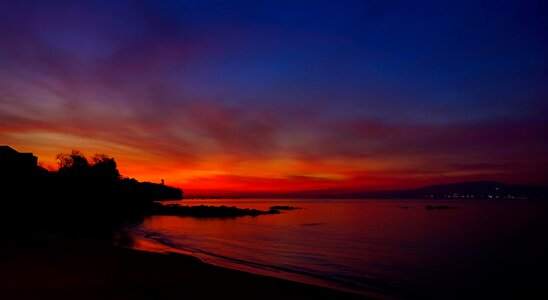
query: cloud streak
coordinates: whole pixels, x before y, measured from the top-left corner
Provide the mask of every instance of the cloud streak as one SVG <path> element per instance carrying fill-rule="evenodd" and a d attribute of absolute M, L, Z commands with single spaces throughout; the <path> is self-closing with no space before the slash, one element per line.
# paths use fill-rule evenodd
<path fill-rule="evenodd" d="M 502 3 L 496 15 L 476 4 L 463 2 L 457 7 L 430 7 L 430 13 L 404 3 L 375 6 L 349 2 L 339 6 L 245 5 L 236 4 L 229 10 L 218 10 L 185 2 L 170 4 L 154 2 L 116 3 L 96 1 L 92 3 L 54 2 L 45 5 L 28 1 L 0 4 L 0 142 L 25 151 L 34 151 L 46 164 L 54 164 L 55 153 L 78 147 L 86 153 L 105 152 L 115 156 L 125 175 L 153 181 L 165 180 L 191 191 L 281 191 L 330 188 L 361 189 L 399 188 L 453 180 L 494 179 L 510 182 L 548 184 L 548 140 L 544 137 L 548 127 L 545 83 L 548 46 L 528 31 L 532 29 L 546 31 L 534 9 Z M 470 22 L 484 22 L 487 13 L 493 22 L 478 28 L 458 26 L 462 11 L 481 10 Z M 453 13 L 429 20 L 415 19 L 408 11 L 434 15 L 449 8 Z M 511 33 L 516 46 L 504 44 L 492 51 L 502 35 Z M 514 20 L 529 20 L 520 28 L 508 27 L 505 15 Z M 411 24 L 403 29 L 398 22 Z"/>

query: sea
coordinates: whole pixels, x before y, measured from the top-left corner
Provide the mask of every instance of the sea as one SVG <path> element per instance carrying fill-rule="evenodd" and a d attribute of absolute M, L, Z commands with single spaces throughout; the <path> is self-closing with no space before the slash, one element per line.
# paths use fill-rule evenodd
<path fill-rule="evenodd" d="M 227 218 L 204 218 L 169 216 L 152 216 L 139 223 L 128 224 L 124 230 L 133 240 L 131 247 L 141 250 L 164 253 L 175 252 L 194 256 L 209 264 L 311 284 L 323 286 L 380 299 L 441 298 L 459 298 L 477 295 L 479 291 L 489 293 L 493 288 L 502 294 L 519 291 L 540 278 L 530 275 L 537 271 L 545 274 L 548 239 L 548 205 L 545 201 L 486 199 L 445 200 L 371 199 L 235 199 L 195 200 L 166 201 L 165 204 L 228 206 L 266 210 L 275 205 L 293 206 L 301 209 L 282 211 L 282 214 Z M 444 209 L 427 209 L 427 206 L 449 206 Z"/>

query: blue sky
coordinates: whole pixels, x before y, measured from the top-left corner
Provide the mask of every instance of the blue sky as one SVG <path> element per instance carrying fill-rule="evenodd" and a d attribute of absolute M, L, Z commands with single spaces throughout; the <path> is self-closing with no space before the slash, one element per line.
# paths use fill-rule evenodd
<path fill-rule="evenodd" d="M 73 147 L 116 154 L 127 166 L 128 175 L 156 178 L 161 171 L 178 178 L 181 185 L 192 184 L 208 176 L 222 176 L 285 179 L 298 175 L 345 179 L 358 187 L 402 186 L 455 179 L 490 178 L 512 181 L 546 182 L 547 174 L 537 170 L 536 165 L 548 166 L 547 141 L 542 133 L 547 129 L 548 5 L 543 1 L 0 1 L 0 140 L 42 154 L 46 163 L 53 164 L 53 153 Z M 457 152 L 448 140 L 464 143 Z M 374 183 L 358 181 L 365 173 Z M 267 171 L 255 175 L 248 166 Z M 327 164 L 322 171 L 310 166 Z M 159 165 L 146 164 L 154 158 Z"/>

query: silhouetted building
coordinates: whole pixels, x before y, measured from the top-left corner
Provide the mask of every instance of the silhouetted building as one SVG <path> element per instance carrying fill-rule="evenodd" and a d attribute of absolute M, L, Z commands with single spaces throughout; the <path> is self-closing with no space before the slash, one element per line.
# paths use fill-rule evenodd
<path fill-rule="evenodd" d="M 18 171 L 24 171 L 33 170 L 37 168 L 38 158 L 31 153 L 20 153 L 12 148 L 8 146 L 0 146 L 0 172 L 11 171 L 17 170 Z"/>

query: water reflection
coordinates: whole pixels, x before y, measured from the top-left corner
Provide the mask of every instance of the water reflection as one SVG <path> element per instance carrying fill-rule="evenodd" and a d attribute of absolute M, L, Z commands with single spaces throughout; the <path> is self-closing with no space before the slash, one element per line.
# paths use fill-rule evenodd
<path fill-rule="evenodd" d="M 424 208 L 432 202 L 417 200 L 257 200 L 184 200 L 183 205 L 224 205 L 265 210 L 274 205 L 302 206 L 302 210 L 286 211 L 282 214 L 224 219 L 159 216 L 147 218 L 144 223 L 130 229 L 136 241 L 134 247 L 151 251 L 179 251 L 192 254 L 208 262 L 242 270 L 365 293 L 369 291 L 394 295 L 437 294 L 448 288 L 473 288 L 479 276 L 501 277 L 500 270 L 506 275 L 509 269 L 519 268 L 518 257 L 523 256 L 516 245 L 525 243 L 543 250 L 546 245 L 546 234 L 538 229 L 546 223 L 546 205 L 542 203 L 507 201 L 443 201 L 442 204 L 457 208 L 448 210 Z M 504 269 L 497 266 L 504 263 Z"/>

